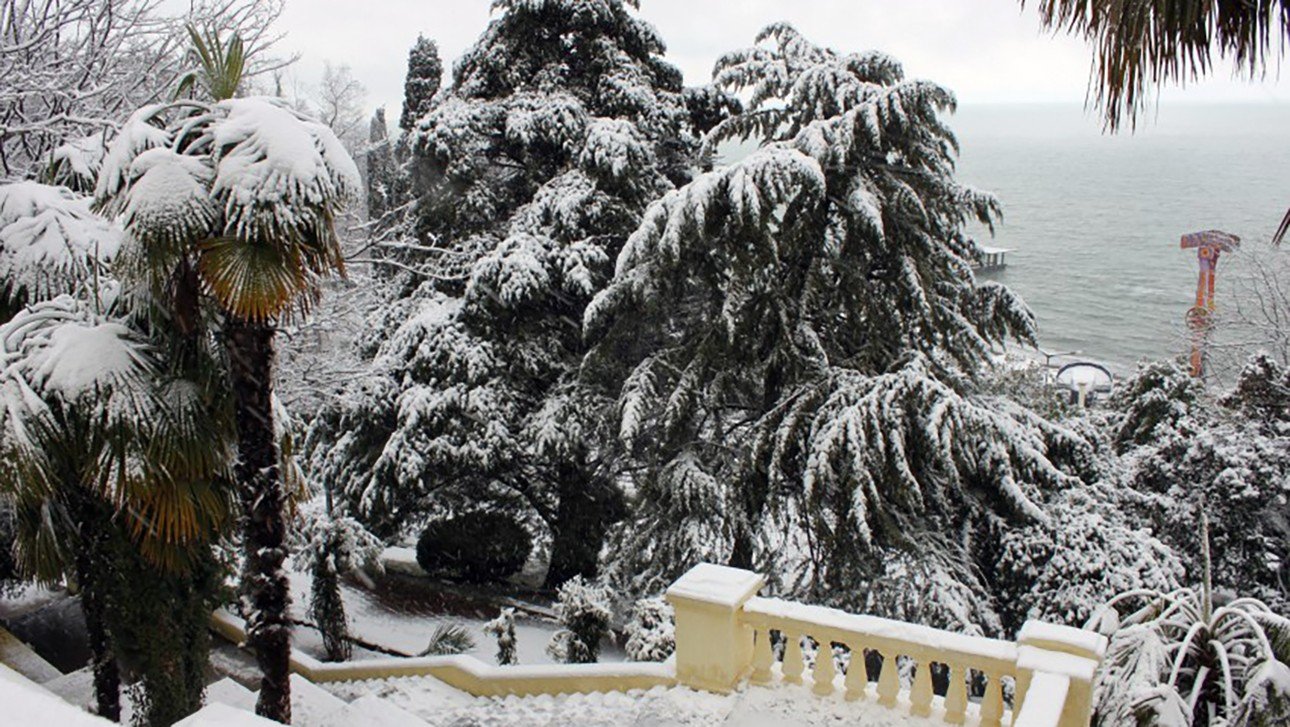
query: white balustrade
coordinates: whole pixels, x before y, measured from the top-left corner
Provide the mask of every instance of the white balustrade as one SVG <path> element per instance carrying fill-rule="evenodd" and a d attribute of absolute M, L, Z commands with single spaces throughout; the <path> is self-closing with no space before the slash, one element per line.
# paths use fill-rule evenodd
<path fill-rule="evenodd" d="M 1090 717 L 1092 676 L 1105 650 L 1105 638 L 1089 632 L 1032 621 L 1023 628 L 1019 642 L 972 636 L 892 620 L 754 595 L 764 579 L 750 572 L 702 564 L 680 579 L 667 594 L 677 611 L 677 672 L 680 683 L 717 691 L 729 691 L 747 677 L 755 686 L 781 681 L 798 685 L 806 682 L 807 664 L 802 645 L 807 638 L 817 645 L 809 676 L 812 692 L 825 698 L 839 691 L 833 644 L 849 650 L 849 661 L 841 680 L 841 695 L 848 701 L 872 699 L 891 709 L 907 709 L 910 714 L 953 724 L 1078 727 L 1086 727 Z M 712 634 L 728 635 L 745 659 L 724 659 L 714 653 L 722 650 Z M 870 686 L 865 657 L 867 650 L 881 659 L 876 685 Z M 1045 694 L 1061 698 L 1025 701 L 1027 689 L 1039 682 Z M 777 663 L 771 635 L 777 632 L 783 639 L 783 660 Z M 702 643 L 687 649 L 684 640 L 702 632 Z M 901 664 L 913 671 L 908 685 L 901 685 Z M 1013 682 L 1011 711 L 1005 701 L 1005 682 Z M 935 695 L 935 681 L 943 683 L 943 696 Z M 704 674 L 703 680 L 688 680 L 685 674 Z M 731 587 L 723 598 L 719 593 L 724 583 Z M 696 655 L 700 661 L 693 666 L 686 660 Z"/>

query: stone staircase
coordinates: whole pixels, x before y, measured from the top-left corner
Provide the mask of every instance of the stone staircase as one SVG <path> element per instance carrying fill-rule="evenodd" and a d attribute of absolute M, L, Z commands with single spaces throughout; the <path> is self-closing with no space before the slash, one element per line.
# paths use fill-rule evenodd
<path fill-rule="evenodd" d="M 950 723 L 1002 727 L 1086 727 L 1089 722 L 1091 684 L 1107 643 L 1098 634 L 1036 621 L 1026 622 L 1015 642 L 950 632 L 919 625 L 757 595 L 765 580 L 757 573 L 701 563 L 675 582 L 666 594 L 675 611 L 676 653 L 668 662 L 494 666 L 467 655 L 324 663 L 295 649 L 291 650 L 293 723 L 299 727 L 339 727 L 343 725 L 400 725 L 408 727 L 566 727 L 570 725 L 629 725 L 635 727 L 820 727 L 839 724 L 912 726 Z M 14 638 L 0 641 L 0 660 L 19 664 L 25 673 L 5 669 L 15 683 L 41 699 L 86 704 L 90 682 L 86 672 L 52 676 L 51 667 Z M 231 678 L 211 684 L 206 707 L 179 724 L 195 727 L 274 724 L 253 715 L 254 693 Z M 868 668 L 840 668 L 833 658 L 807 658 L 810 644 L 846 644 L 852 653 L 878 654 L 882 665 L 876 678 Z M 212 629 L 232 646 L 245 642 L 245 623 L 221 609 L 212 615 Z M 952 675 L 947 686 L 937 695 L 930 666 L 938 664 Z M 782 634 L 782 657 L 774 652 L 773 635 Z M 972 674 L 985 685 L 968 694 Z M 251 684 L 255 677 L 243 668 L 238 678 Z M 913 674 L 900 675 L 902 659 Z M 106 724 L 82 712 L 94 724 Z"/>

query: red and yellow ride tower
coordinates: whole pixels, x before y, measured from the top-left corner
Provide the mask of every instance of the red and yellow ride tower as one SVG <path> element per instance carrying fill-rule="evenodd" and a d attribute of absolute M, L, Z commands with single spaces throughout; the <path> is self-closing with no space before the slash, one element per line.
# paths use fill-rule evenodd
<path fill-rule="evenodd" d="M 1212 324 L 1212 315 L 1216 308 L 1215 299 L 1215 283 L 1217 266 L 1221 253 L 1234 251 L 1239 248 L 1241 238 L 1215 229 L 1182 235 L 1181 240 L 1181 249 L 1196 249 L 1200 268 L 1195 304 L 1187 313 L 1186 320 L 1192 335 L 1191 370 L 1193 376 L 1199 377 L 1204 373 L 1205 347 Z"/>

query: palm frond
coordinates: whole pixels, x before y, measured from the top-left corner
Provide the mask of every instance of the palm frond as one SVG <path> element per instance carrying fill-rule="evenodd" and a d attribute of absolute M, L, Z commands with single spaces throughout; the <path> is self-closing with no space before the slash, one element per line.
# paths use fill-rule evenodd
<path fill-rule="evenodd" d="M 240 318 L 253 321 L 267 321 L 275 318 L 297 303 L 307 306 L 310 302 L 311 276 L 298 246 L 287 244 L 271 244 L 234 237 L 220 237 L 207 240 L 200 247 L 199 270 L 203 280 L 223 308 Z"/>
<path fill-rule="evenodd" d="M 1090 95 L 1111 131 L 1120 128 L 1126 121 L 1132 126 L 1147 104 L 1152 88 L 1167 83 L 1180 83 L 1196 79 L 1212 71 L 1216 58 L 1231 60 L 1251 78 L 1259 76 L 1283 53 L 1290 36 L 1290 0 L 1035 0 L 1044 24 L 1053 29 L 1064 29 L 1084 36 L 1095 45 L 1094 67 L 1090 84 Z"/>
<path fill-rule="evenodd" d="M 475 642 L 473 638 L 465 628 L 457 624 L 440 624 L 433 633 L 426 649 L 421 652 L 420 656 L 434 656 L 453 655 L 465 653 L 474 648 Z"/>
<path fill-rule="evenodd" d="M 200 33 L 194 25 L 190 24 L 186 26 L 199 67 L 199 71 L 192 71 L 182 76 L 175 96 L 181 96 L 192 91 L 199 80 L 203 82 L 206 91 L 213 100 L 220 101 L 236 96 L 245 72 L 245 56 L 243 39 L 236 33 L 232 34 L 227 43 L 222 45 L 216 30 L 212 28 Z"/>

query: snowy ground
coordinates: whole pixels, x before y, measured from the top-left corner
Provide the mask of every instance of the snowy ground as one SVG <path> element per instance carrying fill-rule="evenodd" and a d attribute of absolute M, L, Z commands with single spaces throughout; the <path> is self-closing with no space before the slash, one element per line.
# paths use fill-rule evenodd
<path fill-rule="evenodd" d="M 402 678 L 333 686 L 333 690 L 346 700 L 358 699 L 364 691 L 371 695 L 352 705 L 349 717 L 361 717 L 357 712 L 374 697 L 421 719 L 429 727 L 673 727 L 725 726 L 732 727 L 820 727 L 836 725 L 869 725 L 883 727 L 909 727 L 936 724 L 935 720 L 909 717 L 905 708 L 889 710 L 871 701 L 847 702 L 838 694 L 831 697 L 818 697 L 809 692 L 809 686 L 757 687 L 730 695 L 718 695 L 681 688 L 657 688 L 642 692 L 490 699 L 473 698 L 430 678 Z M 321 723 L 329 727 L 334 721 Z"/>
<path fill-rule="evenodd" d="M 494 663 L 496 648 L 495 639 L 483 633 L 482 626 L 497 616 L 498 608 L 467 597 L 458 597 L 406 579 L 383 579 L 373 591 L 347 583 L 341 585 L 352 634 L 358 638 L 406 654 L 419 654 L 426 646 L 431 635 L 439 625 L 450 623 L 464 627 L 475 640 L 475 647 L 467 653 L 487 663 Z M 519 664 L 552 663 L 544 649 L 559 626 L 549 619 L 517 612 L 516 627 Z M 291 573 L 291 584 L 294 618 L 305 620 L 309 593 L 309 577 L 302 573 Z M 294 634 L 294 646 L 316 657 L 322 653 L 321 636 L 312 629 L 298 628 Z M 602 646 L 601 661 L 610 662 L 626 660 L 621 646 L 607 641 Z M 361 658 L 386 658 L 382 653 L 365 654 Z"/>

